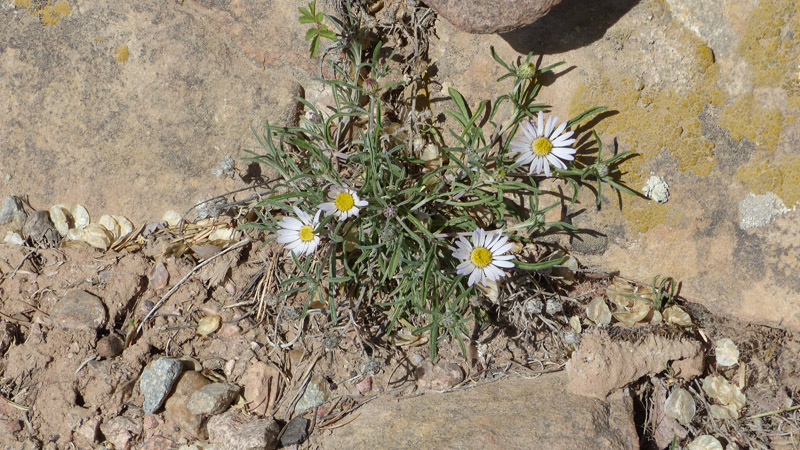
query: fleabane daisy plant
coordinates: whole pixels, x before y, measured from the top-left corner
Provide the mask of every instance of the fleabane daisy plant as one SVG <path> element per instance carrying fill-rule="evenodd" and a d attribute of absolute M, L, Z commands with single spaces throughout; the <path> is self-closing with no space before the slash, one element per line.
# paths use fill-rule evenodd
<path fill-rule="evenodd" d="M 325 212 L 326 215 L 333 215 L 339 220 L 345 220 L 350 217 L 359 215 L 359 209 L 367 206 L 368 202 L 360 199 L 356 191 L 346 186 L 334 186 L 329 190 L 328 195 L 329 202 L 325 202 L 320 205 L 320 210 Z"/>
<path fill-rule="evenodd" d="M 471 241 L 460 235 L 452 256 L 462 262 L 455 268 L 458 275 L 469 275 L 468 286 L 478 283 L 488 287 L 488 282 L 494 282 L 507 275 L 503 268 L 510 268 L 514 266 L 512 255 L 505 255 L 514 245 L 508 242 L 509 238 L 503 235 L 502 229 L 488 232 L 481 228 L 477 228 L 472 234 Z"/>
<path fill-rule="evenodd" d="M 536 123 L 531 119 L 525 119 L 519 125 L 519 129 L 510 145 L 511 152 L 520 153 L 515 162 L 522 166 L 530 164 L 529 175 L 535 173 L 539 175 L 544 173 L 547 178 L 551 176 L 550 164 L 560 169 L 568 169 L 563 161 L 572 161 L 577 150 L 569 146 L 576 141 L 572 136 L 574 131 L 565 131 L 568 122 L 564 122 L 557 126 L 558 118 L 551 115 L 545 120 L 544 115 L 540 110 Z"/>
<path fill-rule="evenodd" d="M 319 244 L 320 240 L 319 235 L 315 231 L 319 224 L 320 215 L 322 211 L 318 210 L 314 217 L 295 206 L 293 208 L 297 217 L 285 217 L 276 224 L 279 225 L 277 242 L 285 244 L 287 252 L 293 252 L 299 257 L 309 255 L 313 253 Z"/>

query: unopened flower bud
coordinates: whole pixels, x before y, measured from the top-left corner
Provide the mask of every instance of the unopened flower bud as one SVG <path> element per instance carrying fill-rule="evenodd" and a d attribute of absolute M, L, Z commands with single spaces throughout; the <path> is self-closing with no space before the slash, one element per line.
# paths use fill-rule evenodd
<path fill-rule="evenodd" d="M 379 87 L 377 81 L 371 78 L 367 78 L 363 83 L 364 88 L 368 93 L 373 94 L 377 92 Z"/>
<path fill-rule="evenodd" d="M 518 69 L 517 73 L 519 77 L 525 79 L 529 79 L 533 78 L 536 74 L 536 66 L 532 63 L 528 62 L 520 65 Z"/>

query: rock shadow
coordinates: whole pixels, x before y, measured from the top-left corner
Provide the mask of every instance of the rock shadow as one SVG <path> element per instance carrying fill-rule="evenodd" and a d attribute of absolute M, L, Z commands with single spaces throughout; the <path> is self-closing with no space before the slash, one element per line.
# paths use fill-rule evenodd
<path fill-rule="evenodd" d="M 602 38 L 608 29 L 637 4 L 640 0 L 564 0 L 546 15 L 531 24 L 516 30 L 499 34 L 518 52 L 524 54 L 531 52 L 535 54 L 557 54 L 586 46 Z"/>

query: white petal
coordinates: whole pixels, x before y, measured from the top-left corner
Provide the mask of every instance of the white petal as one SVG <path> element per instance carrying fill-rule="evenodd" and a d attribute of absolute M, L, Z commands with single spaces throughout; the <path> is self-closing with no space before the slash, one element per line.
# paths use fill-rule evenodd
<path fill-rule="evenodd" d="M 559 148 L 556 148 L 552 149 L 551 153 L 557 157 L 563 160 L 574 160 L 574 152 L 570 152 L 569 149 Z"/>
<path fill-rule="evenodd" d="M 492 265 L 484 267 L 484 272 L 486 277 L 491 281 L 496 281 L 505 275 L 505 274 L 502 270 Z"/>
<path fill-rule="evenodd" d="M 520 124 L 520 129 L 522 130 L 523 134 L 528 141 L 531 142 L 536 138 L 536 134 L 531 122 L 527 120 L 523 120 Z"/>
<path fill-rule="evenodd" d="M 285 244 L 299 240 L 297 236 L 281 236 L 279 235 L 276 240 L 278 243 Z"/>
<path fill-rule="evenodd" d="M 298 239 L 286 244 L 286 249 L 289 250 L 293 250 L 299 247 L 300 247 L 303 242 L 300 240 Z"/>
<path fill-rule="evenodd" d="M 458 274 L 463 275 L 468 275 L 472 273 L 476 268 L 476 266 L 469 261 L 465 261 L 463 262 L 457 266 L 456 270 Z"/>
<path fill-rule="evenodd" d="M 516 163 L 522 166 L 526 165 L 532 161 L 534 161 L 533 160 L 535 156 L 531 153 L 528 152 L 521 155 L 517 158 Z"/>
<path fill-rule="evenodd" d="M 278 224 L 281 228 L 291 230 L 300 230 L 305 224 L 296 218 L 292 217 L 284 217 Z"/>
<path fill-rule="evenodd" d="M 530 143 L 528 142 L 514 141 L 513 140 L 509 147 L 512 152 L 520 153 L 522 152 L 526 152 L 530 151 Z"/>
<path fill-rule="evenodd" d="M 550 165 L 548 164 L 546 160 L 543 160 L 542 163 L 544 167 L 545 176 L 548 177 L 552 176 L 551 175 Z"/>
<path fill-rule="evenodd" d="M 545 132 L 543 136 L 548 138 L 549 139 L 553 130 L 555 122 L 559 119 L 558 118 L 551 115 L 548 119 L 545 126 Z"/>
<path fill-rule="evenodd" d="M 472 286 L 476 282 L 480 282 L 482 279 L 482 270 L 474 270 L 470 276 L 468 282 L 468 286 Z"/>
<path fill-rule="evenodd" d="M 500 260 L 497 259 L 493 260 L 492 264 L 499 267 L 509 268 L 513 268 L 515 266 L 513 262 L 504 260 Z"/>
<path fill-rule="evenodd" d="M 499 239 L 496 239 L 491 245 L 487 247 L 493 254 L 501 254 L 506 251 L 498 251 L 498 249 L 502 247 L 509 239 L 508 235 L 503 237 L 501 233 Z"/>
<path fill-rule="evenodd" d="M 565 146 L 569 145 L 574 142 L 575 142 L 575 139 L 570 139 L 571 134 L 573 133 L 571 131 L 567 133 L 551 140 L 553 146 Z"/>
<path fill-rule="evenodd" d="M 549 172 L 548 165 L 546 158 L 538 156 L 537 156 L 535 161 L 533 162 L 535 163 L 537 168 L 536 172 L 539 174 L 547 173 L 547 176 L 549 176 Z"/>
<path fill-rule="evenodd" d="M 552 136 L 555 137 L 559 137 L 561 134 L 565 129 L 567 125 L 567 122 L 564 122 L 556 128 Z"/>
<path fill-rule="evenodd" d="M 493 252 L 495 258 L 502 256 L 502 254 L 507 252 L 508 251 L 513 247 L 513 243 L 509 242 L 504 245 L 500 246 L 501 247 L 495 249 Z"/>
<path fill-rule="evenodd" d="M 537 121 L 537 130 L 539 135 L 542 135 L 544 130 L 543 121 L 544 116 L 542 111 L 539 111 Z"/>
<path fill-rule="evenodd" d="M 301 210 L 295 206 L 293 208 L 295 211 L 299 219 L 305 224 L 309 224 L 311 220 L 311 216 L 307 213 Z"/>
<path fill-rule="evenodd" d="M 547 157 L 548 161 L 549 161 L 555 166 L 561 169 L 566 169 L 566 166 L 559 158 L 552 154 L 548 154 Z"/>

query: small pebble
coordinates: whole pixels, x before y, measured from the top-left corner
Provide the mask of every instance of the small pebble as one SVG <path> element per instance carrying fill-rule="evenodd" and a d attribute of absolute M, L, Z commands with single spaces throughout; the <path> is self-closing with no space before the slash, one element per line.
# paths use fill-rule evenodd
<path fill-rule="evenodd" d="M 97 297 L 83 290 L 74 290 L 67 293 L 53 306 L 49 312 L 51 318 L 54 324 L 64 329 L 77 330 L 96 330 L 102 327 L 106 324 L 106 311 L 102 301 Z"/>
<path fill-rule="evenodd" d="M 295 409 L 295 413 L 300 413 L 320 405 L 326 401 L 329 395 L 329 383 L 318 374 L 314 374 L 311 378 L 301 398 L 296 405 Z"/>
<path fill-rule="evenodd" d="M 211 383 L 201 372 L 191 370 L 185 372 L 180 375 L 164 405 L 165 416 L 170 424 L 178 427 L 184 435 L 190 434 L 194 438 L 201 438 L 203 434 L 202 427 L 205 417 L 194 414 L 187 407 L 189 400 L 193 393 Z"/>
<path fill-rule="evenodd" d="M 128 417 L 122 416 L 118 416 L 100 424 L 100 430 L 109 442 L 114 444 L 115 448 L 128 448 L 129 443 L 133 437 L 133 435 L 138 433 L 138 427 L 136 423 Z"/>
<path fill-rule="evenodd" d="M 44 244 L 48 246 L 54 246 L 60 242 L 61 238 L 51 219 L 48 211 L 36 211 L 27 217 L 23 225 L 22 231 L 23 237 L 32 241 Z"/>
<path fill-rule="evenodd" d="M 114 334 L 100 338 L 96 346 L 96 350 L 99 355 L 107 359 L 113 358 L 121 354 L 124 349 L 124 342 L 121 338 Z"/>
<path fill-rule="evenodd" d="M 308 435 L 307 431 L 310 420 L 304 418 L 296 417 L 289 422 L 280 440 L 281 445 L 285 447 L 290 445 L 302 443 Z"/>
<path fill-rule="evenodd" d="M 144 444 L 141 448 L 141 450 L 168 450 L 172 449 L 175 444 L 174 442 L 167 438 L 159 435 L 155 435 L 147 439 Z"/>
<path fill-rule="evenodd" d="M 458 365 L 451 363 L 439 363 L 434 365 L 429 362 L 426 362 L 414 371 L 418 386 L 423 389 L 444 390 L 448 389 L 460 383 L 464 378 L 463 372 Z"/>
<path fill-rule="evenodd" d="M 163 421 L 159 415 L 151 414 L 146 414 L 143 419 L 143 430 L 149 430 L 154 429 L 163 424 Z"/>
<path fill-rule="evenodd" d="M 208 421 L 207 428 L 210 442 L 215 450 L 264 449 L 272 449 L 277 447 L 280 427 L 276 421 L 272 418 L 257 419 L 248 417 L 235 410 L 230 410 L 224 414 L 212 416 Z"/>
<path fill-rule="evenodd" d="M 149 284 L 151 289 L 158 291 L 166 287 L 169 281 L 169 273 L 165 266 L 162 262 L 157 262 L 150 270 L 148 274 Z"/>
<path fill-rule="evenodd" d="M 370 376 L 360 382 L 356 385 L 356 387 L 361 395 L 363 395 L 371 391 L 372 389 L 372 377 Z"/>
<path fill-rule="evenodd" d="M 188 410 L 194 414 L 199 415 L 212 415 L 219 414 L 226 410 L 237 396 L 240 390 L 239 386 L 231 383 L 213 383 L 205 386 L 192 393 L 187 405 Z"/>
<path fill-rule="evenodd" d="M 21 199 L 12 195 L 4 197 L 2 204 L 0 207 L 0 224 L 6 224 L 11 223 L 13 229 L 20 230 L 27 217 L 26 213 L 25 213 Z"/>
<path fill-rule="evenodd" d="M 18 431 L 22 430 L 22 422 L 19 420 L 11 420 L 9 421 L 0 421 L 0 434 L 9 433 L 14 433 Z"/>
<path fill-rule="evenodd" d="M 162 357 L 148 364 L 143 371 L 140 380 L 140 390 L 144 398 L 143 410 L 147 414 L 152 414 L 161 407 L 166 397 L 182 370 L 182 364 L 180 360 L 174 358 Z"/>

